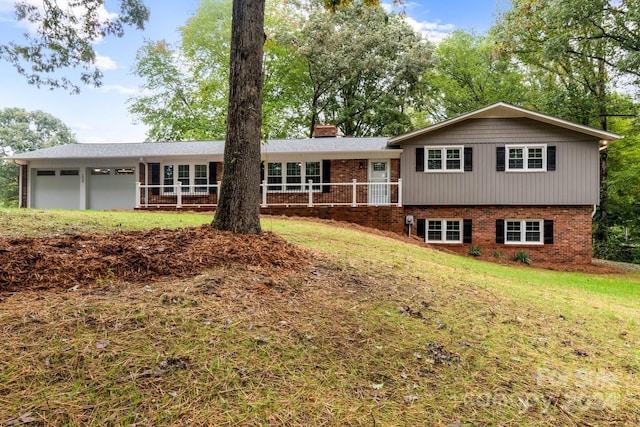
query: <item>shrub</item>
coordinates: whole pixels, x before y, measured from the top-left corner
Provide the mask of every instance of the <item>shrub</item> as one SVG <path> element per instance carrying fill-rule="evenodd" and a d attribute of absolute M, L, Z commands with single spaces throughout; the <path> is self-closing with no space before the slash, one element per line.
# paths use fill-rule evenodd
<path fill-rule="evenodd" d="M 472 245 L 469 249 L 469 254 L 472 256 L 477 257 L 481 255 L 481 249 L 476 245 Z"/>
<path fill-rule="evenodd" d="M 528 265 L 530 262 L 529 256 L 527 252 L 523 251 L 520 251 L 515 253 L 513 257 L 514 261 L 517 261 Z"/>
<path fill-rule="evenodd" d="M 504 258 L 504 254 L 502 250 L 498 250 L 491 253 L 491 256 L 495 258 Z"/>

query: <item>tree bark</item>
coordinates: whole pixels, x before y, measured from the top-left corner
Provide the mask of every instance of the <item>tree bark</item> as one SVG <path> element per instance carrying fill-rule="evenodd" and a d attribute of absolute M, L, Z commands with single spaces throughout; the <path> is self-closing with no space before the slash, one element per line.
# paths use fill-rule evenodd
<path fill-rule="evenodd" d="M 262 118 L 263 48 L 265 40 L 264 27 L 265 0 L 233 0 L 229 96 L 226 137 L 225 144 L 223 174 L 217 210 L 212 225 L 216 229 L 245 234 L 257 234 L 261 233 L 260 218 L 260 151 Z"/>

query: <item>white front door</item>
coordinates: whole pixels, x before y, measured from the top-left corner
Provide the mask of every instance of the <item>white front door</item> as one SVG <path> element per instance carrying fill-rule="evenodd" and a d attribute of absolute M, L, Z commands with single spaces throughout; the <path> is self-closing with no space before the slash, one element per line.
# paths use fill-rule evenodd
<path fill-rule="evenodd" d="M 389 186 L 390 174 L 389 160 L 369 160 L 369 174 L 368 203 L 371 205 L 385 205 L 390 203 L 390 190 Z"/>

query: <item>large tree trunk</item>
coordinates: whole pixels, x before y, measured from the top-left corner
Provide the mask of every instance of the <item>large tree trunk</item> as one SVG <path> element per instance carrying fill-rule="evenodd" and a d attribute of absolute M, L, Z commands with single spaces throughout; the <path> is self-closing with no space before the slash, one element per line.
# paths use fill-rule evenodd
<path fill-rule="evenodd" d="M 265 0 L 234 0 L 233 4 L 230 67 L 230 85 L 226 137 L 224 155 L 224 167 L 219 201 L 213 224 L 213 228 L 245 234 L 257 234 L 261 232 L 260 221 L 260 152 L 262 113 L 262 93 L 263 77 L 262 72 L 264 35 L 264 16 Z"/>

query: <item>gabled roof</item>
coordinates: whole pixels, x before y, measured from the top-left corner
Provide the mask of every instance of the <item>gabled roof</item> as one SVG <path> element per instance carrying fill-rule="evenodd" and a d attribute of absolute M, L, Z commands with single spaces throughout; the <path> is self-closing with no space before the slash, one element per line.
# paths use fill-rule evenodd
<path fill-rule="evenodd" d="M 7 159 L 18 160 L 63 159 L 109 158 L 172 157 L 219 155 L 224 154 L 224 141 L 183 141 L 181 142 L 124 143 L 99 143 L 71 144 L 61 145 L 39 150 L 12 155 Z M 388 138 L 355 138 L 342 137 L 338 138 L 320 138 L 271 140 L 261 145 L 262 153 L 292 154 L 301 153 L 362 153 L 398 151 L 390 149 L 386 143 Z"/>
<path fill-rule="evenodd" d="M 508 104 L 503 102 L 501 102 L 467 113 L 424 128 L 391 138 L 387 141 L 389 145 L 398 145 L 405 141 L 470 119 L 491 118 L 526 118 L 549 124 L 595 137 L 604 140 L 609 141 L 618 139 L 623 137 L 616 134 L 600 130 L 587 126 L 581 125 L 561 119 Z"/>

